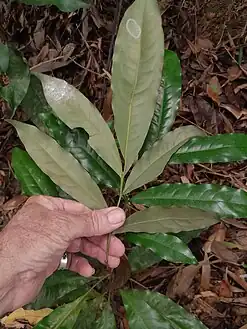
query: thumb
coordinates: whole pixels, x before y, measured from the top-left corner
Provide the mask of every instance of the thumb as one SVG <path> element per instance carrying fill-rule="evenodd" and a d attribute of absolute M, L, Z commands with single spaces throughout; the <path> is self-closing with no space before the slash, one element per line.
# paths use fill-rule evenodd
<path fill-rule="evenodd" d="M 82 216 L 78 216 L 78 220 L 76 224 L 76 237 L 88 237 L 104 235 L 112 232 L 123 225 L 126 217 L 124 212 L 121 208 L 115 207 L 105 209 L 89 211 Z"/>

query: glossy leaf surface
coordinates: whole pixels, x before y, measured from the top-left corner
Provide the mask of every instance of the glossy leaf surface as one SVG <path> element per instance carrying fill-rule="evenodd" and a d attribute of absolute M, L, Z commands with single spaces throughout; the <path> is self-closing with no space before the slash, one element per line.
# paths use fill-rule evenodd
<path fill-rule="evenodd" d="M 221 162 L 221 163 L 237 161 L 246 160 L 247 158 L 247 134 L 235 133 L 233 134 L 221 134 L 213 136 L 201 137 L 196 137 L 190 140 L 177 151 L 171 158 L 170 163 L 175 163 L 179 164 L 186 163 L 216 163 Z"/>
<path fill-rule="evenodd" d="M 57 6 L 60 10 L 67 12 L 74 11 L 78 9 L 87 7 L 89 2 L 88 0 L 18 0 L 28 5 L 53 5 Z"/>
<path fill-rule="evenodd" d="M 96 308 L 102 300 L 102 298 L 93 300 L 88 302 L 86 294 L 73 301 L 72 303 L 66 304 L 55 309 L 50 315 L 46 317 L 37 324 L 33 329 L 76 329 L 81 328 L 81 324 L 83 323 L 83 328 L 87 329 L 91 329 L 96 317 Z"/>
<path fill-rule="evenodd" d="M 198 208 L 207 211 L 211 211 L 217 214 L 221 217 L 226 217 L 243 218 L 247 217 L 247 193 L 242 190 L 229 187 L 211 184 L 165 184 L 151 188 L 144 192 L 138 194 L 132 198 L 133 202 L 138 204 L 153 205 L 160 205 L 165 207 L 176 206 L 182 207 L 186 206 L 194 208 Z"/>
<path fill-rule="evenodd" d="M 160 83 L 163 61 L 163 49 L 164 39 L 159 8 L 156 1 L 144 0 L 136 0 L 126 11 L 119 28 L 114 51 L 112 75 L 113 106 L 115 129 L 116 133 L 125 162 L 124 172 L 127 172 L 136 159 L 144 141 L 153 115 L 156 102 L 157 92 Z"/>
<path fill-rule="evenodd" d="M 0 73 L 4 73 L 7 72 L 9 64 L 9 50 L 7 45 L 3 44 L 0 43 Z"/>
<path fill-rule="evenodd" d="M 98 154 L 98 155 L 116 171 L 116 173 L 121 174 L 122 168 L 120 157 L 115 141 L 110 129 L 99 112 L 94 106 L 81 92 L 71 85 L 69 85 L 66 81 L 42 74 L 37 74 L 42 83 L 44 94 L 47 101 L 57 116 L 68 126 L 72 129 L 80 127 L 86 130 L 89 136 L 88 143 Z"/>
<path fill-rule="evenodd" d="M 133 272 L 138 271 L 140 271 L 160 262 L 163 259 L 157 255 L 151 250 L 140 246 L 135 246 L 137 247 L 132 248 L 130 253 L 128 255 L 128 260 L 130 265 Z"/>
<path fill-rule="evenodd" d="M 111 306 L 107 306 L 103 311 L 100 317 L 96 322 L 96 326 L 93 328 L 98 329 L 116 329 L 116 323 L 113 311 L 110 307 Z"/>
<path fill-rule="evenodd" d="M 22 103 L 22 107 L 34 124 L 44 131 L 50 136 L 54 138 L 60 145 L 62 147 L 71 153 L 88 172 L 97 184 L 114 188 L 118 188 L 120 183 L 120 178 L 98 155 L 88 144 L 88 134 L 82 129 L 74 129 L 72 130 L 67 126 L 58 118 L 54 114 L 51 108 L 45 99 L 41 83 L 35 75 L 31 75 L 30 83 L 28 91 Z"/>
<path fill-rule="evenodd" d="M 7 101 L 13 111 L 17 110 L 16 109 L 23 99 L 28 89 L 29 84 L 30 80 L 30 76 L 29 69 L 26 63 L 23 59 L 19 52 L 9 47 L 9 63 L 8 68 L 6 72 L 6 77 L 7 75 L 6 81 L 2 84 L 0 84 L 0 97 Z"/>
<path fill-rule="evenodd" d="M 128 217 L 125 223 L 126 224 L 115 232 L 119 233 L 128 232 L 132 232 L 163 233 L 177 233 L 183 231 L 188 231 L 205 228 L 217 223 L 218 221 L 215 214 L 203 211 L 198 209 L 186 208 L 164 208 L 159 206 L 155 206 L 135 213 Z"/>
<path fill-rule="evenodd" d="M 104 208 L 106 204 L 99 188 L 89 175 L 73 157 L 70 153 L 62 149 L 56 141 L 33 126 L 21 123 L 21 122 L 10 120 L 11 124 L 16 128 L 17 132 L 27 151 L 31 157 L 45 174 L 49 176 L 55 184 L 59 186 L 67 193 L 73 197 L 73 198 L 91 208 Z"/>
<path fill-rule="evenodd" d="M 130 329 L 201 329 L 206 329 L 206 327 L 198 320 L 193 316 L 187 312 L 180 306 L 173 302 L 171 299 L 156 292 L 132 290 L 122 290 L 121 293 L 126 311 Z"/>
<path fill-rule="evenodd" d="M 15 175 L 21 185 L 22 193 L 28 196 L 35 195 L 41 195 L 58 196 L 58 192 L 56 186 L 50 178 L 45 174 L 41 170 L 28 154 L 28 153 L 18 148 L 14 148 L 12 155 L 12 166 L 14 170 Z"/>
<path fill-rule="evenodd" d="M 84 288 L 84 293 L 89 289 L 88 286 L 90 279 L 85 278 L 73 272 L 65 270 L 61 270 L 57 271 L 45 281 L 41 291 L 35 301 L 28 306 L 29 309 L 41 309 L 47 307 L 51 308 L 56 305 L 60 305 L 64 303 L 68 303 L 69 294 L 75 290 Z"/>
<path fill-rule="evenodd" d="M 126 238 L 130 242 L 148 249 L 152 250 L 153 252 L 164 260 L 176 263 L 193 264 L 197 263 L 196 259 L 188 247 L 178 238 L 176 236 L 163 233 L 150 234 L 144 233 L 135 234 L 133 233 L 128 233 Z"/>
<path fill-rule="evenodd" d="M 184 126 L 176 129 L 168 133 L 154 144 L 152 148 L 145 152 L 141 158 L 136 164 L 127 180 L 124 191 L 125 195 L 126 194 L 139 187 L 155 179 L 159 175 L 160 175 L 173 154 L 185 143 L 191 138 L 202 134 L 201 130 L 200 130 L 193 126 Z"/>
<path fill-rule="evenodd" d="M 180 61 L 175 52 L 169 50 L 165 50 L 164 55 L 164 60 L 162 77 L 157 101 L 155 111 L 149 129 L 144 145 L 142 149 L 142 153 L 148 149 L 159 139 L 169 132 L 171 128 L 176 117 L 179 105 L 181 94 L 182 82 Z"/>

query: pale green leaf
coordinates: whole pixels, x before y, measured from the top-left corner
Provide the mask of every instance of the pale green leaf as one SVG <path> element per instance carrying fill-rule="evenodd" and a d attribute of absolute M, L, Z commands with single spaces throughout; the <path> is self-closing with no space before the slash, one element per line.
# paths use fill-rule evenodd
<path fill-rule="evenodd" d="M 114 314 L 111 308 L 107 305 L 105 309 L 103 311 L 100 317 L 96 322 L 96 327 L 95 325 L 94 329 L 116 329 L 116 323 L 115 319 Z"/>
<path fill-rule="evenodd" d="M 164 208 L 159 206 L 155 206 L 135 213 L 129 217 L 127 219 L 124 226 L 117 230 L 116 233 L 131 232 L 163 233 L 177 233 L 183 231 L 189 231 L 193 230 L 202 229 L 210 226 L 217 223 L 219 221 L 214 213 L 202 211 L 203 210 L 188 208 Z"/>
<path fill-rule="evenodd" d="M 120 175 L 122 171 L 122 167 L 119 153 L 113 136 L 110 129 L 99 112 L 95 107 L 81 92 L 71 85 L 66 82 L 66 81 L 42 74 L 37 74 L 38 78 L 41 80 L 45 97 L 47 101 L 57 116 L 67 125 L 72 129 L 80 127 L 86 130 L 89 135 L 88 143 L 98 154 L 103 160 L 107 163 Z"/>
<path fill-rule="evenodd" d="M 19 2 L 22 2 L 29 5 L 55 5 L 61 10 L 67 12 L 74 11 L 78 9 L 87 7 L 89 2 L 89 0 L 19 0 Z"/>
<path fill-rule="evenodd" d="M 192 315 L 186 311 L 180 306 L 167 297 L 156 292 L 133 290 L 122 290 L 121 293 L 126 311 L 130 329 L 208 329 L 203 324 Z"/>
<path fill-rule="evenodd" d="M 146 136 L 155 108 L 157 93 L 160 84 L 163 60 L 164 44 L 164 39 L 159 9 L 156 0 L 136 0 L 129 8 L 126 12 L 120 25 L 115 47 L 113 59 L 112 81 L 114 122 L 116 133 L 125 162 L 124 170 L 125 174 L 137 158 Z"/>
<path fill-rule="evenodd" d="M 203 132 L 197 128 L 193 126 L 184 126 L 176 129 L 168 133 L 162 138 L 155 143 L 153 147 L 144 153 L 140 160 L 136 164 L 127 180 L 124 191 L 124 195 L 139 187 L 155 179 L 159 175 L 161 174 L 164 168 L 169 161 L 172 155 L 184 144 L 191 138 L 197 136 L 203 135 Z"/>
<path fill-rule="evenodd" d="M 69 153 L 61 148 L 57 142 L 50 137 L 39 130 L 36 127 L 12 120 L 8 121 L 16 128 L 17 132 L 27 151 L 31 157 L 45 174 L 49 176 L 55 184 L 59 186 L 67 193 L 73 197 L 73 198 L 91 208 L 101 208 L 107 206 L 100 190 L 85 169 L 83 169 L 75 158 Z"/>

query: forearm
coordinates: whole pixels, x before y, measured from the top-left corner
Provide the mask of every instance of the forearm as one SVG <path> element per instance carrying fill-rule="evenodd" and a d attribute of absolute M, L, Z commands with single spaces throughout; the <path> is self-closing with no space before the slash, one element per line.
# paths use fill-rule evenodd
<path fill-rule="evenodd" d="M 15 297 L 13 295 L 14 285 L 15 287 L 14 280 L 13 270 L 11 264 L 11 259 L 12 255 L 7 252 L 7 237 L 5 233 L 4 232 L 0 232 L 0 316 L 11 310 L 10 307 L 13 298 Z"/>

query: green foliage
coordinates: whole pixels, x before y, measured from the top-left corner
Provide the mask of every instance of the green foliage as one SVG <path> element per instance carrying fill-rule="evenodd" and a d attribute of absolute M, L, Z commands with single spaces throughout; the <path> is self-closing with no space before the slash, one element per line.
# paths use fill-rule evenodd
<path fill-rule="evenodd" d="M 180 239 L 175 236 L 167 234 L 158 233 L 154 234 L 143 234 L 145 233 L 140 234 L 128 233 L 126 237 L 128 241 L 137 245 L 152 250 L 154 254 L 158 255 L 160 257 L 165 260 L 177 263 L 192 264 L 196 264 L 197 262 L 196 258 L 193 255 L 187 246 Z"/>
<path fill-rule="evenodd" d="M 225 134 L 212 136 L 198 137 L 193 138 L 181 147 L 171 158 L 170 163 L 174 164 L 185 163 L 212 163 L 223 162 L 221 163 L 229 162 L 245 160 L 247 159 L 247 135 L 239 133 L 239 134 L 234 133 L 232 134 Z"/>
<path fill-rule="evenodd" d="M 111 195 L 119 197 L 114 205 L 129 201 L 147 206 L 144 210 L 133 213 L 116 233 L 129 233 L 125 235 L 127 241 L 136 245 L 128 255 L 132 271 L 138 271 L 163 260 L 194 265 L 197 261 L 186 245 L 192 238 L 198 236 L 202 230 L 218 222 L 220 217 L 247 217 L 247 193 L 227 186 L 182 184 L 165 184 L 147 189 L 133 196 L 129 193 L 157 179 L 168 163 L 226 162 L 247 159 L 246 136 L 242 134 L 207 136 L 194 126 L 186 126 L 171 130 L 178 109 L 181 92 L 181 71 L 178 56 L 172 52 L 163 49 L 163 35 L 159 10 L 156 0 L 135 0 L 126 12 L 120 25 L 114 53 L 112 78 L 114 126 L 106 123 L 94 105 L 78 90 L 63 80 L 40 74 L 32 75 L 20 55 L 11 48 L 0 45 L 0 69 L 9 80 L 9 84 L 0 87 L 0 96 L 7 100 L 13 110 L 20 104 L 34 125 L 30 125 L 10 120 L 28 152 L 16 148 L 13 152 L 12 163 L 16 176 L 20 180 L 24 194 L 46 194 L 72 198 L 94 209 L 107 206 L 99 186 L 115 189 Z M 95 288 L 99 282 L 92 287 L 92 282 L 66 271 L 56 273 L 47 280 L 39 296 L 28 308 L 55 307 L 54 311 L 35 326 L 35 329 L 83 328 L 88 329 L 116 329 L 115 317 L 104 297 Z M 149 328 L 186 329 L 205 329 L 202 324 L 169 299 L 157 293 L 146 291 L 125 291 L 121 292 L 129 323 L 130 329 Z M 73 10 L 83 6 L 83 1 L 54 1 L 49 3 L 57 5 L 61 10 Z M 48 4 L 45 0 L 36 1 L 26 0 L 25 3 Z"/>
<path fill-rule="evenodd" d="M 26 94 L 29 85 L 30 79 L 30 74 L 29 69 L 26 63 L 23 59 L 18 51 L 13 49 L 10 46 L 8 49 L 8 53 L 5 51 L 3 55 L 4 48 L 1 44 L 2 49 L 1 58 L 1 65 L 4 70 L 6 74 L 6 79 L 1 79 L 0 88 L 0 97 L 7 101 L 14 112 L 18 107 Z"/>
<path fill-rule="evenodd" d="M 12 164 L 16 178 L 18 179 L 21 184 L 22 191 L 25 195 L 29 196 L 34 195 L 41 195 L 58 196 L 58 191 L 56 186 L 48 176 L 42 172 L 42 171 L 32 159 L 28 153 L 18 148 L 14 148 L 12 152 Z"/>
<path fill-rule="evenodd" d="M 222 218 L 233 218 L 246 217 L 247 211 L 247 193 L 243 190 L 233 188 L 224 186 L 209 184 L 202 184 L 198 185 L 190 184 L 164 184 L 157 187 L 154 187 L 138 194 L 132 198 L 133 202 L 138 204 L 153 205 L 157 205 L 165 207 L 177 206 L 181 207 L 188 206 L 186 207 L 198 208 L 207 211 L 212 211 L 217 214 Z M 169 211 L 169 209 L 164 209 L 164 211 Z"/>
<path fill-rule="evenodd" d="M 142 148 L 141 155 L 148 149 L 158 140 L 162 138 L 165 134 L 169 132 L 172 126 L 176 116 L 178 110 L 181 94 L 182 85 L 181 68 L 179 59 L 175 53 L 169 50 L 165 50 L 164 55 L 164 63 L 161 82 L 159 90 L 159 94 L 156 103 L 154 114 L 150 125 L 149 130 Z"/>
<path fill-rule="evenodd" d="M 8 69 L 9 65 L 9 49 L 7 45 L 1 44 L 0 45 L 0 73 L 6 73 Z"/>
<path fill-rule="evenodd" d="M 123 290 L 121 293 L 126 311 L 130 329 L 152 329 L 156 328 L 175 329 L 207 329 L 203 324 L 188 313 L 182 308 L 168 298 L 158 293 L 147 291 L 139 291 L 135 290 L 129 291 Z"/>
<path fill-rule="evenodd" d="M 69 12 L 74 11 L 81 8 L 87 8 L 90 1 L 88 0 L 20 0 L 20 2 L 21 2 L 28 5 L 54 5 L 58 7 L 61 11 Z"/>
<path fill-rule="evenodd" d="M 31 75 L 29 87 L 26 95 L 21 104 L 23 109 L 34 124 L 58 142 L 60 146 L 72 154 L 88 172 L 97 184 L 110 187 L 111 188 L 117 188 L 120 184 L 120 178 L 106 162 L 102 160 L 96 152 L 92 149 L 88 143 L 88 139 L 89 137 L 85 130 L 81 129 L 71 129 L 55 116 L 52 109 L 47 102 L 44 95 L 42 85 L 39 79 L 35 75 Z"/>
<path fill-rule="evenodd" d="M 65 303 L 69 303 L 71 294 L 76 293 L 74 292 L 80 290 L 80 295 L 86 293 L 89 288 L 89 284 L 91 280 L 83 277 L 73 272 L 65 270 L 61 270 L 56 272 L 51 276 L 47 279 L 43 286 L 41 291 L 38 296 L 34 302 L 28 305 L 28 309 L 36 309 L 49 308 L 53 307 L 57 305 L 61 305 Z"/>

